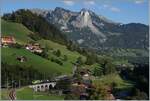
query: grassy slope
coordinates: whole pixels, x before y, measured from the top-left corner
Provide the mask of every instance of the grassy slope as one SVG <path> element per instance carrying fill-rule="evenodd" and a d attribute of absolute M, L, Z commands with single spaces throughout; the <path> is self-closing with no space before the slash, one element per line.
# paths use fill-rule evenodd
<path fill-rule="evenodd" d="M 25 87 L 21 88 L 16 90 L 17 100 L 42 100 L 40 99 L 45 100 L 63 100 L 64 98 L 63 94 L 62 96 L 51 94 L 51 95 L 45 92 L 46 93 L 42 92 L 34 92 L 31 88 Z M 1 90 L 2 94 L 2 99 L 5 100 L 9 100 L 8 94 L 9 92 L 7 89 L 3 89 Z"/>
<path fill-rule="evenodd" d="M 17 95 L 17 99 L 20 100 L 22 99 L 27 100 L 42 100 L 40 99 L 45 100 L 62 100 L 65 98 L 63 96 L 55 95 L 48 95 L 48 93 L 37 92 L 33 92 L 33 90 L 27 87 L 23 87 L 23 88 L 18 89 L 16 95 Z"/>
<path fill-rule="evenodd" d="M 78 57 L 81 56 L 80 54 L 76 52 L 72 52 L 67 49 L 66 46 L 61 45 L 53 42 L 49 40 L 40 40 L 39 43 L 43 46 L 45 46 L 46 43 L 49 48 L 53 48 L 54 50 L 59 49 L 61 51 L 62 55 L 67 55 L 68 59 L 68 61 L 64 62 L 62 66 L 59 65 L 55 63 L 45 59 L 30 52 L 24 49 L 20 49 L 6 48 L 2 48 L 2 60 L 12 64 L 28 65 L 32 65 L 33 67 L 38 69 L 39 71 L 51 74 L 52 73 L 60 72 L 64 74 L 67 73 L 67 74 L 71 73 L 72 69 L 72 63 L 70 62 L 75 62 Z M 2 35 L 13 35 L 15 37 L 16 41 L 22 43 L 20 44 L 25 44 L 31 40 L 28 36 L 28 34 L 32 31 L 30 31 L 25 27 L 21 24 L 10 22 L 9 22 L 2 20 Z M 21 55 L 26 56 L 28 59 L 28 61 L 23 63 L 16 61 L 16 56 L 20 56 Z M 49 52 L 49 57 L 53 57 L 55 56 L 51 53 L 53 52 Z M 85 57 L 82 56 L 84 59 L 85 61 Z"/>
<path fill-rule="evenodd" d="M 95 78 L 93 81 L 94 84 L 110 85 L 113 83 L 117 84 L 116 85 L 115 88 L 117 89 L 121 89 L 119 90 L 124 89 L 129 89 L 134 86 L 133 83 L 133 82 L 128 81 L 124 80 L 117 74 L 108 74 L 110 75 L 103 76 L 99 78 Z"/>
<path fill-rule="evenodd" d="M 61 45 L 48 40 L 39 40 L 41 41 L 37 41 L 43 46 L 47 45 L 49 48 L 53 48 L 53 50 L 50 50 L 49 53 L 49 58 L 53 57 L 58 58 L 54 55 L 53 54 L 52 52 L 55 50 L 55 52 L 58 48 L 61 52 L 61 57 L 59 58 L 63 58 L 63 55 L 66 55 L 68 59 L 66 62 L 63 62 L 63 67 L 66 69 L 64 70 L 69 72 L 70 70 L 67 68 L 65 67 L 71 67 L 72 69 L 73 64 L 72 66 L 72 62 L 75 62 L 80 55 L 85 62 L 86 58 L 78 53 L 76 52 L 68 51 L 68 48 L 67 50 L 66 46 Z"/>
<path fill-rule="evenodd" d="M 127 56 L 132 57 L 138 57 L 136 56 L 148 57 L 148 53 L 149 55 L 148 50 L 142 49 L 115 49 L 111 51 L 111 55 L 113 56 L 117 56 L 115 57 L 120 56 L 126 56 L 129 57 Z M 117 53 L 117 54 L 116 55 L 116 53 Z"/>
<path fill-rule="evenodd" d="M 1 95 L 1 99 L 4 100 L 8 100 L 8 92 L 9 94 L 8 90 L 4 89 L 1 89 L 1 93 L 0 91 Z"/>
<path fill-rule="evenodd" d="M 2 36 L 5 35 L 10 35 L 15 37 L 17 42 L 20 43 L 27 43 L 25 42 L 32 40 L 28 37 L 26 36 L 30 33 L 32 32 L 26 28 L 26 27 L 21 24 L 10 22 L 6 22 L 8 21 L 1 20 L 1 26 Z"/>
<path fill-rule="evenodd" d="M 54 63 L 43 58 L 37 55 L 33 54 L 30 52 L 24 49 L 7 48 L 2 48 L 2 61 L 6 62 L 10 64 L 18 64 L 24 66 L 24 65 L 27 66 L 32 66 L 37 69 L 41 72 L 49 74 L 48 73 L 52 74 L 51 73 L 59 72 L 57 71 L 62 72 L 66 72 L 63 70 L 64 68 L 55 63 Z M 27 58 L 27 62 L 22 63 L 16 60 L 17 55 L 18 56 L 26 56 Z"/>

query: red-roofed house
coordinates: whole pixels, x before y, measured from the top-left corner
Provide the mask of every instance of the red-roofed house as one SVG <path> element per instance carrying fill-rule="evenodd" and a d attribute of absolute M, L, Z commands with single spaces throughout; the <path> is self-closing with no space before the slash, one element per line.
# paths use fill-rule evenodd
<path fill-rule="evenodd" d="M 4 36 L 2 37 L 1 38 L 1 42 L 2 46 L 7 45 L 15 44 L 16 42 L 14 37 L 10 36 Z"/>

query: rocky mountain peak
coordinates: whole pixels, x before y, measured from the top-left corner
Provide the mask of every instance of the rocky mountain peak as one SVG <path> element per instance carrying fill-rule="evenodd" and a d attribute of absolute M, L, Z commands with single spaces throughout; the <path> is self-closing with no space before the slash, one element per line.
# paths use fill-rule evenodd
<path fill-rule="evenodd" d="M 54 10 L 54 12 L 58 12 L 59 13 L 64 12 L 68 12 L 68 13 L 72 11 L 68 10 L 65 9 L 60 7 L 56 7 Z"/>
<path fill-rule="evenodd" d="M 85 12 L 90 10 L 86 8 L 82 8 L 80 12 Z"/>
<path fill-rule="evenodd" d="M 45 17 L 47 16 L 47 14 L 52 12 L 52 10 L 41 9 L 37 8 L 34 8 L 29 10 L 33 13 L 36 13 L 37 15 L 41 15 Z"/>
<path fill-rule="evenodd" d="M 148 42 L 148 35 L 147 33 L 148 27 L 143 25 L 139 26 L 139 24 L 122 24 L 114 22 L 101 15 L 97 14 L 94 12 L 88 9 L 84 8 L 82 9 L 78 12 L 71 11 L 60 7 L 56 7 L 55 9 L 51 11 L 51 13 L 46 14 L 47 11 L 40 10 L 36 10 L 37 14 L 41 13 L 40 14 L 47 19 L 47 21 L 53 24 L 54 24 L 63 31 L 67 33 L 71 33 L 69 34 L 70 36 L 69 37 L 74 40 L 77 41 L 84 46 L 88 45 L 89 47 L 89 43 L 92 47 L 101 47 L 101 45 L 104 45 L 110 47 L 112 46 L 117 47 L 133 47 L 134 45 L 137 47 L 144 47 L 147 46 L 146 42 Z M 128 40 L 131 42 L 126 43 L 126 40 Z M 143 42 L 146 45 L 144 46 L 143 46 Z M 134 38 L 136 35 L 136 41 Z M 130 36 L 131 37 L 126 37 L 126 36 Z"/>

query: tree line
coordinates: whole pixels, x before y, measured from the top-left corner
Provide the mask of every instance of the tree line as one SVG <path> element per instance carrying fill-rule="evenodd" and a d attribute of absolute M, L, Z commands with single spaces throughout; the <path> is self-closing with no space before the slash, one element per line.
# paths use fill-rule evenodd
<path fill-rule="evenodd" d="M 45 75 L 39 72 L 39 71 L 35 69 L 31 66 L 27 66 L 23 65 L 23 66 L 12 64 L 14 65 L 10 64 L 7 64 L 9 63 L 2 62 L 1 65 L 2 66 L 1 71 L 1 83 L 2 87 L 8 88 L 11 87 L 19 87 L 31 84 L 33 80 L 42 80 L 46 77 L 43 76 Z"/>
<path fill-rule="evenodd" d="M 25 26 L 30 30 L 39 35 L 43 38 L 45 39 L 49 39 L 53 41 L 57 42 L 61 44 L 65 44 L 67 42 L 66 37 L 59 29 L 52 24 L 51 24 L 45 20 L 42 16 L 32 13 L 30 10 L 21 9 L 15 12 L 12 12 L 12 14 L 3 14 L 5 15 L 1 18 L 8 21 L 10 21 L 20 23 L 21 23 Z"/>

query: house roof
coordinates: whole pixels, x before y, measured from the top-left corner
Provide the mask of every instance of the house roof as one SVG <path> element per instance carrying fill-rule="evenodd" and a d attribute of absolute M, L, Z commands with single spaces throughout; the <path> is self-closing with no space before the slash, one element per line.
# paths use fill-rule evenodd
<path fill-rule="evenodd" d="M 10 36 L 5 36 L 1 37 L 2 41 L 14 41 L 14 37 Z"/>

